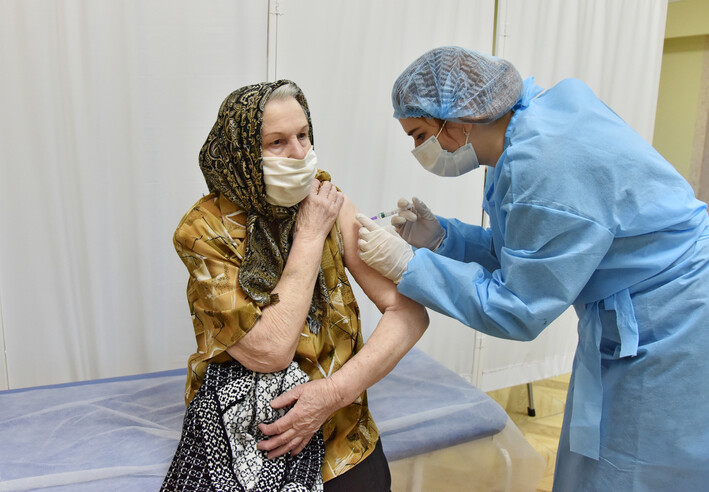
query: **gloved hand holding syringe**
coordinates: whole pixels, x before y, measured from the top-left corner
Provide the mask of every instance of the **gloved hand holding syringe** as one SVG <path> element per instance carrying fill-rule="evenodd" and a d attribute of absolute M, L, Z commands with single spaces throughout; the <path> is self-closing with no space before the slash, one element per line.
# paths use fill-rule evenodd
<path fill-rule="evenodd" d="M 401 212 L 407 210 L 413 210 L 413 206 L 409 206 L 409 207 L 398 208 L 387 212 L 380 212 L 378 213 L 374 216 L 370 217 L 371 220 L 376 220 L 389 217 L 395 215 L 397 215 Z"/>
<path fill-rule="evenodd" d="M 393 216 L 391 223 L 394 227 L 399 235 L 411 245 L 418 248 L 426 248 L 435 251 L 444 239 L 445 235 L 445 231 L 435 216 L 427 206 L 417 197 L 413 197 L 411 202 L 404 198 L 399 199 L 397 205 L 397 209 L 386 212 L 381 212 L 370 219 L 373 220 Z"/>

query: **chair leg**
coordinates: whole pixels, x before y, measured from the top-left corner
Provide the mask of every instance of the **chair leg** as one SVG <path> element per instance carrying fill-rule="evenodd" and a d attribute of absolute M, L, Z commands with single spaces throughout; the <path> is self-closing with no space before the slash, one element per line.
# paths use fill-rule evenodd
<path fill-rule="evenodd" d="M 532 382 L 528 383 L 527 384 L 528 398 L 529 402 L 528 411 L 528 415 L 533 418 L 536 414 L 534 406 L 533 391 Z"/>

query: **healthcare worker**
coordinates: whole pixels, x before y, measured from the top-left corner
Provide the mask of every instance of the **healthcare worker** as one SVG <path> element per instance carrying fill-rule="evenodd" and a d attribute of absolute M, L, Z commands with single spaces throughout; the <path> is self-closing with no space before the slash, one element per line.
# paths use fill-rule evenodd
<path fill-rule="evenodd" d="M 709 223 L 706 205 L 696 199 L 690 186 L 657 152 L 578 80 L 568 79 L 545 91 L 528 78 L 524 83 L 510 62 L 457 47 L 442 47 L 426 53 L 411 64 L 395 82 L 392 94 L 395 116 L 415 144 L 414 154 L 424 168 L 440 176 L 458 176 L 483 164 L 489 167 L 483 205 L 490 218 L 490 229 L 436 216 L 417 198 L 394 221 L 400 238 L 359 214 L 361 259 L 399 285 L 397 290 L 412 299 L 486 334 L 514 340 L 531 340 L 572 304 L 579 316 L 579 336 L 556 463 L 554 491 L 709 491 Z"/>

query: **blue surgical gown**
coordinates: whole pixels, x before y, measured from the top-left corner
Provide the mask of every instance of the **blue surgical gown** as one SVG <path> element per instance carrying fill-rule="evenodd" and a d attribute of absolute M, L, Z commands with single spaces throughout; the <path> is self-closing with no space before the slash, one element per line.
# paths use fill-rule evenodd
<path fill-rule="evenodd" d="M 440 218 L 447 237 L 436 252 L 418 248 L 398 287 L 400 293 L 488 335 L 516 340 L 531 340 L 572 304 L 579 317 L 577 346 L 558 452 L 554 491 L 682 491 L 709 490 L 709 221 L 705 204 L 696 199 L 690 186 L 669 163 L 578 80 L 568 79 L 543 92 L 529 78 L 506 131 L 504 150 L 495 167 L 489 170 L 483 206 L 490 218 L 490 229 Z"/>

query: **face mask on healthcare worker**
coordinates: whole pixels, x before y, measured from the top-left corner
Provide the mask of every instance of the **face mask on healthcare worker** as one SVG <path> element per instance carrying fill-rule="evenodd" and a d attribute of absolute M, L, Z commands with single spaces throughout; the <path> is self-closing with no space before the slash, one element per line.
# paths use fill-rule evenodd
<path fill-rule="evenodd" d="M 412 153 L 425 169 L 439 176 L 446 177 L 455 177 L 466 173 L 479 167 L 477 156 L 471 143 L 468 143 L 468 137 L 466 133 L 466 144 L 452 153 L 447 151 L 442 148 L 437 138 L 441 133 L 446 122 L 444 121 L 443 125 L 436 136 L 432 136 L 419 146 L 412 150 Z"/>
<path fill-rule="evenodd" d="M 266 201 L 273 205 L 288 207 L 292 206 L 300 202 L 309 194 L 312 183 L 317 171 L 317 158 L 311 146 L 303 160 L 283 157 L 262 157 L 264 181 L 266 186 Z"/>

